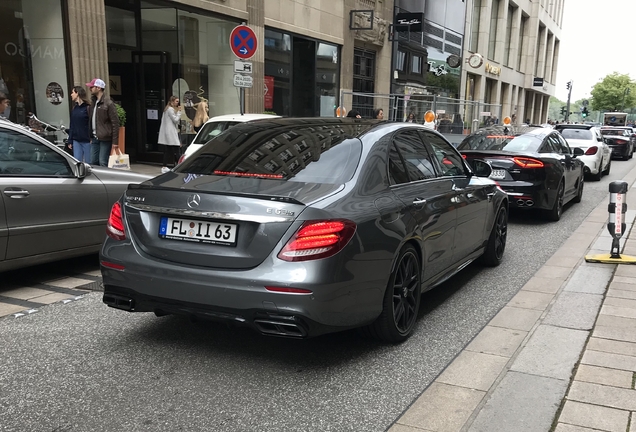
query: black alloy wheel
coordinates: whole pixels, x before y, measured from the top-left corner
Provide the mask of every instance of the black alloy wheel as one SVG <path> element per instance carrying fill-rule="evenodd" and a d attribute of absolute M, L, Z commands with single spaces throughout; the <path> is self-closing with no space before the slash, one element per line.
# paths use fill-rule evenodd
<path fill-rule="evenodd" d="M 389 280 L 384 298 L 382 313 L 369 328 L 370 333 L 375 337 L 386 342 L 397 343 L 402 342 L 408 338 L 414 329 L 418 314 L 421 301 L 421 274 L 419 257 L 413 246 L 407 245 L 401 252 Z"/>
<path fill-rule="evenodd" d="M 557 195 L 552 209 L 548 210 L 547 214 L 547 218 L 552 221 L 556 221 L 560 220 L 562 214 L 564 202 L 564 183 L 562 180 L 559 184 L 557 191 Z"/>
<path fill-rule="evenodd" d="M 603 175 L 602 166 L 603 168 L 603 160 L 602 157 L 599 165 L 597 174 L 592 176 L 592 179 L 598 181 L 600 181 Z"/>
<path fill-rule="evenodd" d="M 610 159 L 607 165 L 607 167 L 603 172 L 604 175 L 608 175 L 610 174 L 611 166 L 611 156 Z"/>
<path fill-rule="evenodd" d="M 481 263 L 488 266 L 498 266 L 502 261 L 506 245 L 507 235 L 507 231 L 508 213 L 505 205 L 502 205 L 498 210 L 484 254 L 480 258 Z"/>

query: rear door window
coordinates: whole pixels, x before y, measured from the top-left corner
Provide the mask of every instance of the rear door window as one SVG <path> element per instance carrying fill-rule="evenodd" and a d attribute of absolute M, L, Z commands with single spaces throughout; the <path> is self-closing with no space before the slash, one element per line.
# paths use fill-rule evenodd
<path fill-rule="evenodd" d="M 405 166 L 411 181 L 416 181 L 430 179 L 436 177 L 436 172 L 434 168 L 431 156 L 425 146 L 416 130 L 398 133 L 394 139 L 395 145 L 403 158 Z"/>
<path fill-rule="evenodd" d="M 465 176 L 466 174 L 465 166 L 461 156 L 452 145 L 436 134 L 428 131 L 420 131 L 425 141 L 430 145 L 434 154 L 434 160 L 438 169 L 442 176 Z"/>

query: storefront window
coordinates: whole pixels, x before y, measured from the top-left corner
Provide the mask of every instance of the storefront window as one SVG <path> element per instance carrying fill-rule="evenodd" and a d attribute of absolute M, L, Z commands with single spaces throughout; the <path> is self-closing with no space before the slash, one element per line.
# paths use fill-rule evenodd
<path fill-rule="evenodd" d="M 61 4 L 61 0 L 16 0 L 12 1 L 0 1 L 0 15 L 2 22 L 0 29 L 0 39 L 3 45 L 0 51 L 0 91 L 8 95 L 12 105 L 3 114 L 16 123 L 24 124 L 28 122 L 28 113 L 33 112 L 42 120 L 55 125 L 64 124 L 68 125 L 70 106 L 68 102 L 69 97 Z"/>
<path fill-rule="evenodd" d="M 265 110 L 281 115 L 287 116 L 291 115 L 290 97 L 291 91 L 290 85 L 291 79 L 291 36 L 287 34 L 265 29 L 265 84 L 268 88 L 268 92 L 265 96 Z"/>
<path fill-rule="evenodd" d="M 339 79 L 339 55 L 338 46 L 325 43 L 319 43 L 317 51 L 317 64 L 316 83 L 319 93 L 319 98 L 320 116 L 325 117 L 333 117 L 335 112 Z"/>

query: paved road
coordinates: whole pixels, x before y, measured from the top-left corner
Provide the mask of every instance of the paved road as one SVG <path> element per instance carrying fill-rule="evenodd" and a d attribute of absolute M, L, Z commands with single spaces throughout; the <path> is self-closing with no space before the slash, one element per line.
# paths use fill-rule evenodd
<path fill-rule="evenodd" d="M 385 431 L 443 369 L 552 254 L 598 203 L 607 199 L 609 181 L 623 177 L 636 162 L 613 161 L 612 174 L 601 181 L 586 183 L 583 203 L 568 206 L 560 223 L 548 223 L 524 214 L 512 215 L 505 263 L 493 270 L 473 265 L 441 287 L 426 294 L 417 330 L 411 339 L 400 346 L 386 346 L 361 338 L 354 330 L 305 341 L 267 338 L 242 330 L 211 323 L 193 323 L 178 317 L 157 318 L 147 314 L 130 314 L 106 308 L 96 291 L 68 304 L 54 303 L 29 316 L 0 318 L 0 363 L 0 430 L 75 431 L 168 431 Z M 32 270 L 10 274 L 14 281 L 33 274 Z"/>

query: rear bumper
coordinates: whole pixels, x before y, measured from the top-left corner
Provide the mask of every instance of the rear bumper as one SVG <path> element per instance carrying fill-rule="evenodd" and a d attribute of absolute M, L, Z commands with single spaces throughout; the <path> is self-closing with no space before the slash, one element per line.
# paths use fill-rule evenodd
<path fill-rule="evenodd" d="M 611 154 L 612 157 L 618 157 L 625 158 L 629 156 L 631 146 L 631 142 L 630 144 L 620 145 L 608 145 L 611 149 L 612 153 Z"/>
<path fill-rule="evenodd" d="M 557 192 L 547 189 L 544 182 L 500 182 L 500 187 L 508 194 L 509 204 L 510 208 L 529 209 L 551 209 L 553 200 L 552 196 Z"/>
<path fill-rule="evenodd" d="M 155 312 L 159 315 L 168 313 L 226 322 L 249 327 L 263 334 L 293 337 L 309 337 L 366 325 L 374 321 L 380 315 L 386 282 L 380 275 L 389 276 L 391 260 L 375 262 L 374 266 L 378 271 L 369 271 L 367 261 L 348 261 L 346 268 L 327 260 L 292 263 L 268 259 L 259 267 L 243 270 L 208 269 L 177 264 L 138 254 L 130 244 L 126 245 L 109 239 L 105 242 L 100 255 L 100 260 L 116 263 L 125 263 L 125 269 L 117 270 L 102 266 L 104 286 L 104 303 L 112 307 L 132 312 Z M 312 294 L 279 293 L 266 290 L 266 286 L 302 288 L 312 290 Z"/>

